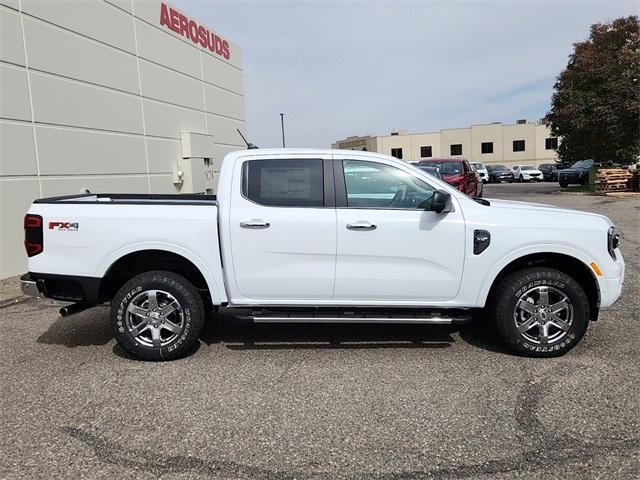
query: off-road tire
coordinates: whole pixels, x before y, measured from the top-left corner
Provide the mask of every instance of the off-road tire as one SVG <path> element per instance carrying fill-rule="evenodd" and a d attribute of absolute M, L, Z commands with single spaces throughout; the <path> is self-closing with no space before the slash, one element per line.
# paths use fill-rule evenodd
<path fill-rule="evenodd" d="M 573 348 L 583 337 L 588 327 L 590 311 L 588 299 L 582 287 L 570 276 L 556 269 L 544 267 L 536 267 L 519 270 L 506 276 L 496 286 L 492 295 L 490 308 L 497 332 L 502 341 L 514 352 L 522 356 L 533 357 L 553 357 L 562 356 Z M 539 286 L 546 286 L 551 287 L 561 292 L 567 297 L 573 308 L 573 320 L 565 336 L 557 341 L 542 345 L 531 342 L 518 331 L 515 321 L 515 309 L 520 296 L 530 289 Z"/>
<path fill-rule="evenodd" d="M 122 286 L 111 302 L 111 322 L 114 335 L 117 342 L 126 352 L 140 359 L 156 361 L 161 360 L 171 360 L 181 357 L 198 341 L 198 337 L 205 323 L 205 309 L 202 298 L 199 292 L 190 282 L 180 275 L 166 271 L 151 271 L 135 276 Z M 144 291 L 160 290 L 169 293 L 178 303 L 181 308 L 182 316 L 182 327 L 175 339 L 166 345 L 156 346 L 145 345 L 137 340 L 130 332 L 126 324 L 125 318 L 127 309 L 136 296 Z"/>

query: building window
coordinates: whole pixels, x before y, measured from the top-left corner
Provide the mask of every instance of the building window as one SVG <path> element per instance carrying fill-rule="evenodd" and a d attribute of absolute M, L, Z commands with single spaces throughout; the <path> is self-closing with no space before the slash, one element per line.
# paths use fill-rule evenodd
<path fill-rule="evenodd" d="M 401 159 L 403 158 L 402 149 L 403 148 L 392 148 L 391 151 L 391 156 L 395 157 L 396 158 Z"/>
<path fill-rule="evenodd" d="M 421 146 L 420 149 L 420 154 L 421 158 L 422 158 L 432 157 L 432 146 Z"/>
<path fill-rule="evenodd" d="M 462 144 L 451 144 L 450 147 L 450 154 L 453 156 L 462 155 Z"/>
<path fill-rule="evenodd" d="M 492 154 L 493 152 L 493 142 L 482 142 L 481 145 L 481 153 L 484 154 Z"/>
<path fill-rule="evenodd" d="M 557 150 L 558 146 L 558 138 L 556 137 L 550 137 L 545 139 L 545 149 L 548 150 Z"/>
<path fill-rule="evenodd" d="M 525 151 L 525 140 L 514 140 L 513 143 L 513 152 L 520 152 Z"/>

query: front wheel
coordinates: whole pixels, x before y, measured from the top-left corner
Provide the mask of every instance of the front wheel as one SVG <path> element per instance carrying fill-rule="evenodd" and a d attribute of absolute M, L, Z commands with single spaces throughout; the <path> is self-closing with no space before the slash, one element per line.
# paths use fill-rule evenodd
<path fill-rule="evenodd" d="M 205 321 L 205 310 L 202 298 L 196 288 L 182 276 L 166 271 L 151 271 L 136 276 L 122 286 L 111 302 L 111 322 L 115 337 L 119 345 L 133 356 L 146 360 L 171 360 L 181 356 L 196 343 Z"/>
<path fill-rule="evenodd" d="M 573 348 L 585 334 L 589 321 L 589 302 L 583 289 L 572 277 L 560 271 L 550 268 L 543 267 L 519 270 L 502 279 L 496 287 L 492 306 L 498 333 L 506 345 L 517 354 L 532 357 L 550 357 L 561 356 Z"/>
<path fill-rule="evenodd" d="M 559 186 L 562 188 L 564 188 L 568 187 L 568 183 L 563 182 L 559 182 Z"/>

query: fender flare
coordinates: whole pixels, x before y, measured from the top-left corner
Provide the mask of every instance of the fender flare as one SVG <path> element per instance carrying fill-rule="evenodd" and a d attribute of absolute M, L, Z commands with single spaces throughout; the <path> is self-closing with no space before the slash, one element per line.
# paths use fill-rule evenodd
<path fill-rule="evenodd" d="M 119 260 L 123 257 L 130 254 L 147 250 L 158 250 L 176 254 L 190 261 L 200 272 L 204 278 L 207 284 L 213 305 L 218 305 L 226 301 L 226 294 L 224 288 L 220 288 L 213 273 L 204 261 L 197 255 L 191 251 L 178 245 L 164 242 L 140 242 L 127 245 L 116 250 L 109 254 L 100 264 L 95 272 L 94 277 L 103 278 L 111 267 Z"/>
<path fill-rule="evenodd" d="M 511 263 L 523 257 L 534 254 L 556 253 L 568 256 L 580 261 L 591 271 L 590 263 L 595 260 L 585 252 L 570 246 L 559 244 L 531 244 L 519 248 L 508 253 L 492 266 L 483 279 L 475 304 L 485 306 L 490 290 L 499 274 Z M 599 294 L 602 289 L 602 285 L 598 277 L 592 273 L 597 285 Z"/>

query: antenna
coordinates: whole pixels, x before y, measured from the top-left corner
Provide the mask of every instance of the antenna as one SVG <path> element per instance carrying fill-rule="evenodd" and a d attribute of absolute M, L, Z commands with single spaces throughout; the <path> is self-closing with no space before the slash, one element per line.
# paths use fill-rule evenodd
<path fill-rule="evenodd" d="M 247 149 L 257 149 L 260 148 L 252 143 L 248 142 L 244 136 L 238 128 L 237 131 L 247 146 Z"/>

